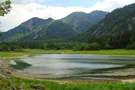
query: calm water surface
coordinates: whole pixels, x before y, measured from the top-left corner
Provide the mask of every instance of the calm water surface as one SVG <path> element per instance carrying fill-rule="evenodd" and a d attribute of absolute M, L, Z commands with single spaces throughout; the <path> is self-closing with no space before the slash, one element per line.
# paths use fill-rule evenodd
<path fill-rule="evenodd" d="M 20 63 L 17 63 L 18 60 L 13 60 L 10 62 L 15 66 L 22 66 L 22 68 L 16 68 L 12 67 L 18 72 L 25 73 L 36 74 L 40 74 L 56 76 L 61 75 L 71 75 L 87 74 L 91 73 L 91 71 L 98 69 L 105 69 L 109 68 L 122 67 L 128 64 L 135 64 L 135 57 L 117 56 L 101 56 L 95 55 L 73 54 L 40 54 L 42 55 L 31 56 L 33 57 L 28 57 L 21 59 L 19 59 Z M 25 66 L 26 63 L 27 64 L 29 64 L 32 66 Z M 22 63 L 24 63 L 23 65 L 19 65 Z"/>

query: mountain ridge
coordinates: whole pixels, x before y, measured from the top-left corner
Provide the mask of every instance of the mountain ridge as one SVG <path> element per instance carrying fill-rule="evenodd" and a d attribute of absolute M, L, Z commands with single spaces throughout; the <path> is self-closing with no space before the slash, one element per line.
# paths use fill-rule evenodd
<path fill-rule="evenodd" d="M 18 26 L 6 32 L 2 33 L 2 37 L 1 35 L 0 40 L 9 41 L 18 41 L 20 38 L 29 33 L 35 28 L 38 28 L 38 26 L 43 26 L 41 25 L 47 24 L 54 19 L 50 18 L 46 19 L 42 19 L 35 17 L 32 18 L 22 23 Z M 13 39 L 16 38 L 16 40 L 12 40 L 13 37 Z M 40 25 L 38 24 L 37 23 L 37 22 L 41 24 Z"/>
<path fill-rule="evenodd" d="M 53 34 L 55 36 L 54 38 L 57 39 L 59 37 L 59 35 L 57 35 L 53 33 L 55 32 L 55 29 L 59 29 L 59 30 L 56 30 L 56 31 L 58 31 L 56 32 L 58 34 L 57 32 L 62 33 L 63 32 L 64 35 L 66 36 L 64 36 L 61 33 L 60 36 L 63 36 L 63 37 L 61 37 L 61 39 L 65 39 L 65 37 L 67 38 L 73 37 L 80 33 L 84 32 L 85 30 L 87 30 L 88 27 L 90 27 L 92 25 L 89 23 L 91 22 L 94 24 L 102 18 L 108 13 L 102 11 L 93 11 L 92 13 L 88 13 L 87 15 L 86 13 L 83 12 L 74 12 L 74 13 L 72 13 L 69 15 L 67 17 L 69 16 L 73 17 L 70 19 L 69 17 L 68 19 L 70 19 L 70 20 L 74 18 L 74 22 L 73 23 L 75 24 L 75 26 L 73 25 L 73 27 L 70 26 L 70 21 L 69 24 L 68 23 L 63 22 L 63 20 L 61 19 L 60 20 L 55 20 L 51 18 L 48 18 L 48 19 L 41 19 L 41 18 L 34 17 L 22 23 L 23 23 L 16 27 L 8 31 L 3 33 L 3 35 L 0 37 L 0 40 L 4 40 L 4 41 L 19 41 L 20 39 L 21 41 L 24 40 L 25 41 L 24 39 L 27 39 L 28 40 L 32 39 L 32 40 L 35 40 L 36 39 L 36 40 L 40 40 L 37 38 L 40 37 L 40 39 L 45 39 L 48 38 L 49 39 L 49 37 L 47 37 L 47 35 L 45 34 L 43 35 L 43 33 L 49 32 L 49 35 L 51 39 L 53 37 Z M 52 22 L 54 22 L 54 21 L 59 21 L 58 23 L 61 23 L 62 25 L 59 24 L 59 26 L 57 25 L 57 23 L 54 24 L 51 24 Z M 79 32 L 73 28 L 76 28 L 75 26 L 77 26 L 77 28 L 78 28 L 82 30 L 81 32 Z M 55 29 L 54 28 L 50 28 L 53 29 L 53 31 L 52 30 L 50 30 L 49 25 L 52 27 L 54 26 L 55 27 Z M 101 15 L 101 18 L 100 15 L 98 16 L 98 12 L 102 13 L 103 15 Z M 99 19 L 96 19 L 94 16 L 95 15 L 96 17 L 99 17 Z M 63 32 L 63 30 L 62 29 L 66 29 L 67 31 L 65 31 Z M 74 18 L 74 16 L 76 17 L 76 14 L 78 17 L 77 18 Z M 47 29 L 48 29 L 53 32 L 50 32 Z M 38 32 L 42 35 L 37 34 Z M 89 18 L 91 19 L 91 21 L 88 19 Z M 55 27 L 55 25 L 58 27 Z M 69 32 L 72 32 L 69 34 Z M 64 27 L 61 26 L 63 25 Z M 66 33 L 68 33 L 67 35 Z M 35 34 L 37 34 L 36 36 Z M 61 27 L 61 28 L 58 28 Z M 61 32 L 58 32 L 61 31 Z M 43 32 L 43 33 L 40 32 Z M 52 36 L 51 33 L 52 33 Z M 89 16 L 91 16 L 89 17 Z M 77 19 L 77 18 L 79 18 Z M 92 20 L 94 20 L 92 21 Z M 54 25 L 52 26 L 52 25 Z M 65 32 L 67 32 L 65 33 Z M 34 36 L 32 37 L 32 36 Z M 74 15 L 73 14 L 74 14 Z M 73 16 L 72 15 L 73 15 Z M 78 15 L 79 15 L 79 16 Z M 66 18 L 66 17 L 65 17 Z M 80 23 L 81 22 L 81 23 Z M 93 22 L 94 22 L 94 23 Z M 82 29 L 83 29 L 83 30 Z M 33 34 L 33 35 L 32 35 Z M 70 35 L 71 34 L 71 35 Z M 30 36 L 29 36 L 30 35 Z M 46 36 L 45 36 L 46 35 Z M 42 37 L 41 36 L 42 36 Z M 57 37 L 56 37 L 57 36 Z M 68 36 L 68 37 L 67 37 Z M 27 37 L 27 38 L 26 38 Z M 45 37 L 45 38 L 44 38 Z"/>
<path fill-rule="evenodd" d="M 74 12 L 65 17 L 61 19 L 60 20 L 65 23 L 69 25 L 71 27 L 76 31 L 79 33 L 81 33 L 85 31 L 90 27 L 98 22 L 103 19 L 108 12 L 101 11 L 97 10 L 93 11 L 91 13 L 79 12 Z"/>
<path fill-rule="evenodd" d="M 132 19 L 131 21 L 126 20 L 133 17 L 134 18 L 135 18 L 133 14 L 135 10 L 135 4 L 130 4 L 132 5 L 128 5 L 122 8 L 116 9 L 110 13 L 109 12 L 107 16 L 106 14 L 106 17 L 97 24 L 90 28 L 89 29 L 87 32 L 84 33 L 87 34 L 92 37 L 99 37 L 99 38 L 103 36 L 101 33 L 104 31 L 105 32 L 106 30 L 106 34 L 108 31 L 108 35 L 111 35 L 112 33 L 111 32 L 109 33 L 110 28 L 112 30 L 114 30 L 112 32 L 114 31 L 115 34 L 115 31 L 122 31 L 116 27 L 122 27 L 122 24 L 121 26 L 119 25 L 120 23 L 124 24 L 123 27 L 125 26 L 127 27 L 122 29 L 124 30 L 128 30 L 128 24 L 129 22 L 132 23 Z M 107 27 L 109 25 L 112 27 Z M 126 24 L 122 23 L 125 22 L 126 22 Z M 129 9 L 131 8 L 134 10 Z M 110 25 L 111 23 L 112 25 L 112 26 Z M 130 15 L 132 14 L 133 16 Z M 104 35 L 106 35 L 105 33 Z"/>
<path fill-rule="evenodd" d="M 110 13 L 107 14 L 104 19 L 103 19 L 99 22 L 90 28 L 85 32 L 74 38 L 72 38 L 72 40 L 77 41 L 81 41 L 90 42 L 88 43 L 93 42 L 99 42 L 101 44 L 105 44 L 109 46 L 109 47 L 113 49 L 113 48 L 117 49 L 118 48 L 125 48 L 129 45 L 132 45 L 135 41 L 135 13 L 134 15 L 135 9 L 135 3 L 129 5 L 122 7 L 124 8 L 120 8 L 116 9 Z"/>
<path fill-rule="evenodd" d="M 53 20 L 55 21 L 50 22 L 48 26 L 43 27 L 42 30 L 41 30 L 38 32 L 33 34 L 33 33 L 27 36 L 22 38 L 21 40 L 26 40 L 24 41 L 33 40 L 48 40 L 51 39 L 49 40 L 54 39 L 59 39 L 63 38 L 63 39 L 72 37 L 73 36 L 77 35 L 77 33 L 73 30 L 71 30 L 73 29 L 69 27 L 64 23 L 58 20 Z"/>

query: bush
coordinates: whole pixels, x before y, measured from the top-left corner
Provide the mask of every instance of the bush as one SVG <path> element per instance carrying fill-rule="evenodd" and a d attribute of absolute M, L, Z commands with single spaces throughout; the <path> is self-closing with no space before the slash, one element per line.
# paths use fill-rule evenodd
<path fill-rule="evenodd" d="M 78 44 L 74 46 L 73 49 L 75 51 L 80 50 L 84 50 L 85 46 L 87 46 L 87 44 Z"/>
<path fill-rule="evenodd" d="M 94 42 L 90 44 L 83 43 L 85 44 L 78 44 L 75 46 L 73 48 L 74 51 L 81 50 L 100 50 L 100 46 L 99 43 L 95 42 Z"/>
<path fill-rule="evenodd" d="M 11 44 L 5 43 L 0 43 L 0 51 L 18 51 L 16 52 L 21 51 L 22 51 L 22 48 L 20 46 Z"/>
<path fill-rule="evenodd" d="M 131 43 L 133 44 L 128 44 L 126 48 L 126 49 L 130 50 L 131 49 L 135 49 L 135 42 Z"/>
<path fill-rule="evenodd" d="M 85 50 L 100 50 L 100 45 L 96 42 L 94 42 L 90 44 L 85 47 Z"/>

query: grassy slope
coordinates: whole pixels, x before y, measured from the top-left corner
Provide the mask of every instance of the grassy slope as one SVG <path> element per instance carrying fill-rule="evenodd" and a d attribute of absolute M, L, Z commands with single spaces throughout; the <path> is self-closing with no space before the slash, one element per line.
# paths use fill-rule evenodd
<path fill-rule="evenodd" d="M 7 80 L 3 79 L 5 78 L 0 78 L 0 90 L 2 89 L 3 90 L 10 90 L 9 87 L 10 89 L 12 85 L 13 86 L 17 88 L 21 86 L 22 82 L 23 83 L 25 84 L 22 86 L 24 90 L 34 90 L 30 88 L 31 85 L 40 84 L 44 85 L 46 89 L 44 90 L 135 90 L 135 83 L 128 83 L 112 82 L 102 82 L 104 83 L 98 82 L 92 82 L 88 83 L 80 82 L 71 82 L 61 83 L 49 81 L 39 80 L 30 80 L 26 79 L 14 78 L 13 79 L 15 83 L 12 83 L 8 80 L 10 80 L 10 78 Z M 7 87 L 5 87 L 9 89 L 3 89 L 6 85 Z M 7 85 L 8 81 L 10 86 L 8 86 Z M 38 90 L 40 90 L 39 88 Z"/>
<path fill-rule="evenodd" d="M 123 49 L 111 50 L 107 50 L 93 51 L 79 51 L 65 50 L 47 50 L 33 49 L 24 49 L 24 52 L 0 52 L 0 58 L 12 58 L 21 56 L 34 54 L 43 53 L 56 53 L 71 54 L 90 54 L 105 55 L 126 55 L 135 56 L 135 50 L 127 50 Z"/>

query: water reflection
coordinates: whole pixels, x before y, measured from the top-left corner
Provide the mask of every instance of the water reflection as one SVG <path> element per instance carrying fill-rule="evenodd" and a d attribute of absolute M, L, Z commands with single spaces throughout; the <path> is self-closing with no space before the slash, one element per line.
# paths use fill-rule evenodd
<path fill-rule="evenodd" d="M 30 67 L 27 67 L 23 69 L 17 70 L 20 72 L 24 73 L 37 74 L 52 75 L 56 76 L 57 75 L 73 75 L 78 74 L 89 73 L 93 70 L 100 69 L 110 68 L 119 67 L 123 67 L 124 65 L 131 64 L 135 64 L 135 57 L 129 57 L 111 56 L 104 56 L 92 55 L 88 55 L 78 54 L 80 55 L 74 54 L 40 54 L 42 55 L 32 56 L 34 57 L 29 57 L 21 59 L 19 59 L 23 62 L 27 63 L 31 65 Z"/>

